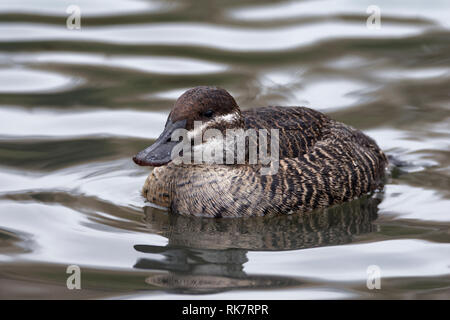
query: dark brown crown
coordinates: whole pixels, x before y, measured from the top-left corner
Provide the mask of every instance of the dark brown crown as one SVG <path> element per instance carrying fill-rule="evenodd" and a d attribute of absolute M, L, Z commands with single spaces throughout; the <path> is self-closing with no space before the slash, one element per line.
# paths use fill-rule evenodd
<path fill-rule="evenodd" d="M 210 118 L 235 112 L 240 112 L 239 107 L 234 99 L 226 90 L 216 87 L 200 86 L 188 90 L 179 97 L 174 106 L 169 116 L 173 123 L 180 120 L 187 120 L 187 124 L 186 128 L 189 129 L 193 126 L 193 121 L 208 121 Z"/>

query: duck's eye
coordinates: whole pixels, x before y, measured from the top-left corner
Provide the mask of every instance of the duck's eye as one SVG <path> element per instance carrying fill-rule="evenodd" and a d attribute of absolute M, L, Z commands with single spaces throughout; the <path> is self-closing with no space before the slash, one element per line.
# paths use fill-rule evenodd
<path fill-rule="evenodd" d="M 212 117 L 214 112 L 212 112 L 214 111 L 210 109 L 208 110 L 203 113 L 204 116 L 209 118 Z"/>

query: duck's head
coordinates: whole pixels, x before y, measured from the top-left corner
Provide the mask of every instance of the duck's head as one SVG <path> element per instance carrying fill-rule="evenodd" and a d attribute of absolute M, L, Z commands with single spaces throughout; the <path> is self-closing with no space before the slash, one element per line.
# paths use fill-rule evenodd
<path fill-rule="evenodd" d="M 168 117 L 164 130 L 155 142 L 149 147 L 138 153 L 133 159 L 136 164 L 143 166 L 159 166 L 164 165 L 170 162 L 172 150 L 179 142 L 171 139 L 173 132 L 178 129 L 186 129 L 190 138 L 198 135 L 202 135 L 205 130 L 210 129 L 217 129 L 223 132 L 227 129 L 243 128 L 244 122 L 239 107 L 234 99 L 226 90 L 215 87 L 200 86 L 188 90 L 179 97 Z M 200 126 L 197 125 L 201 122 Z"/>

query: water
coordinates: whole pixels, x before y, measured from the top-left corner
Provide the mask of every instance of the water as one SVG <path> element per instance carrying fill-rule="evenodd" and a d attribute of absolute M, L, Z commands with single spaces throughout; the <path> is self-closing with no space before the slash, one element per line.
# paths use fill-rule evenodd
<path fill-rule="evenodd" d="M 281 1 L 229 1 L 69 0 L 7 0 L 0 3 L 0 298 L 76 298 L 201 299 L 398 298 L 450 298 L 450 124 L 450 4 L 446 1 L 324 1 L 293 2 Z M 392 171 L 384 192 L 307 216 L 213 220 L 173 216 L 147 206 L 139 192 L 150 169 L 136 166 L 130 158 L 159 135 L 174 100 L 186 89 L 198 85 L 219 85 L 233 93 L 242 108 L 272 105 L 307 105 L 329 114 L 334 118 L 354 126 L 374 137 L 385 152 L 404 164 Z M 82 291 L 66 289 L 66 267 L 73 264 L 80 266 Z M 81 30 L 66 29 L 67 6 L 77 4 L 81 10 Z M 366 28 L 367 6 L 374 4 L 382 9 L 380 30 Z M 369 290 L 366 285 L 368 266 L 377 265 L 381 272 L 381 290 Z"/>

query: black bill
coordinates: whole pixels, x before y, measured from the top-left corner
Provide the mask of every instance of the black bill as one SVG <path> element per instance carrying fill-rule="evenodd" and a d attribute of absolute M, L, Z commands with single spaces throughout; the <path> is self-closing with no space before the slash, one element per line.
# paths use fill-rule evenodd
<path fill-rule="evenodd" d="M 133 157 L 133 161 L 137 164 L 141 166 L 160 166 L 164 165 L 168 163 L 172 160 L 171 155 L 172 149 L 180 142 L 176 141 L 171 141 L 171 137 L 173 132 L 177 129 L 185 128 L 186 124 L 186 120 L 182 120 L 174 122 L 168 119 L 164 130 L 158 138 L 152 145 L 138 153 L 137 155 Z"/>

